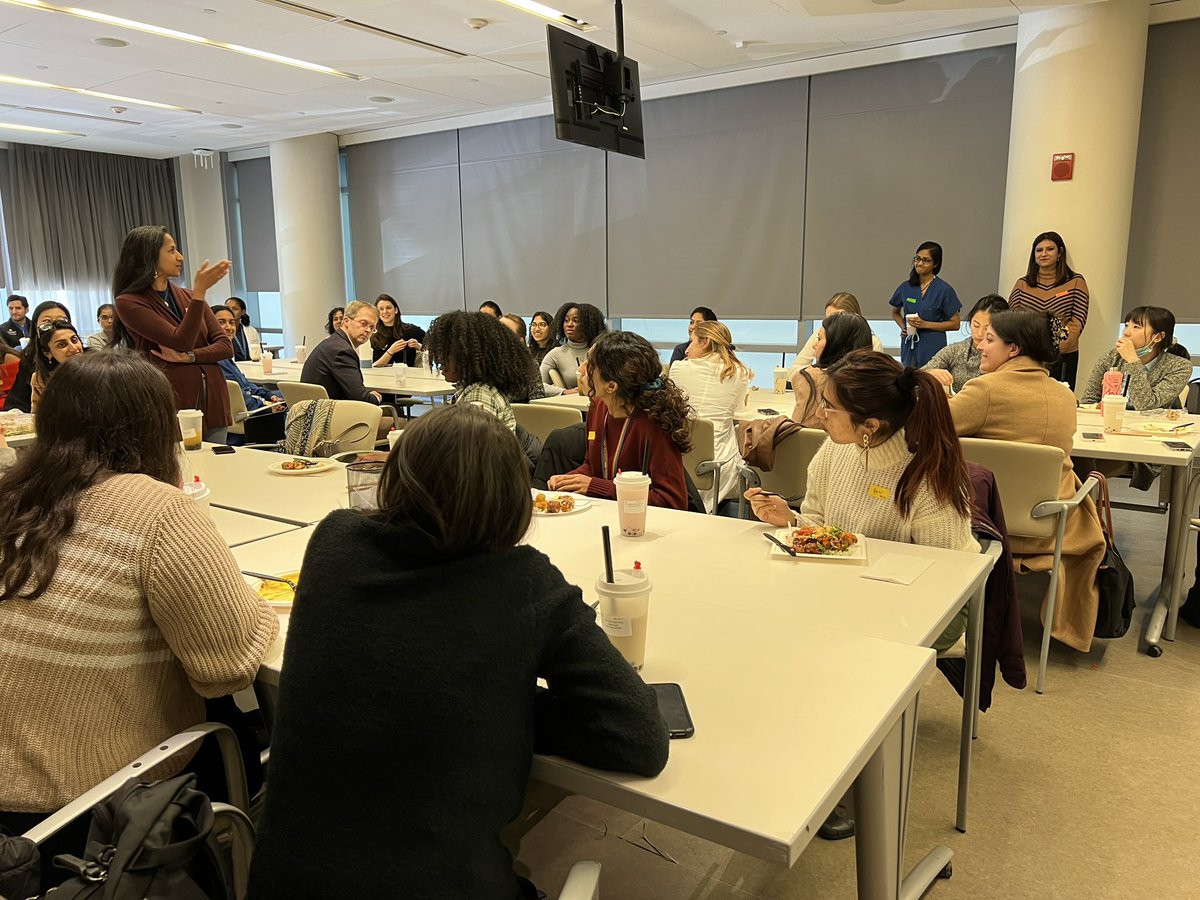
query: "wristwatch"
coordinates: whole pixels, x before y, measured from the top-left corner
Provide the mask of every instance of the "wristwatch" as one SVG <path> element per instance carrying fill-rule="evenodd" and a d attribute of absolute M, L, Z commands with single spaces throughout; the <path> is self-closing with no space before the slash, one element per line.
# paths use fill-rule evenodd
<path fill-rule="evenodd" d="M 187 354 L 188 358 L 188 362 L 194 364 L 196 361 L 196 355 L 193 351 L 188 351 Z"/>

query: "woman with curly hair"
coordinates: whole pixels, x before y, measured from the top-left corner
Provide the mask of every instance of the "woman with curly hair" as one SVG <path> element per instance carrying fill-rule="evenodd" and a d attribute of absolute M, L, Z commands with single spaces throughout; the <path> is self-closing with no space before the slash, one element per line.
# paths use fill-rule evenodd
<path fill-rule="evenodd" d="M 607 332 L 593 343 L 586 360 L 585 378 L 587 395 L 592 399 L 587 418 L 587 454 L 582 465 L 570 472 L 549 478 L 550 489 L 572 491 L 606 499 L 615 499 L 614 478 L 619 471 L 641 471 L 648 451 L 646 474 L 650 476 L 649 505 L 677 509 L 688 509 L 688 491 L 681 454 L 691 449 L 688 420 L 689 406 L 685 396 L 669 377 L 664 377 L 657 352 L 647 340 L 631 332 Z"/>
<path fill-rule="evenodd" d="M 545 354 L 540 366 L 541 379 L 547 386 L 546 394 L 577 393 L 577 374 L 579 367 L 587 358 L 589 349 L 599 336 L 605 332 L 607 328 L 602 311 L 590 304 L 572 302 L 562 305 L 555 317 L 557 342 L 561 344 Z"/>

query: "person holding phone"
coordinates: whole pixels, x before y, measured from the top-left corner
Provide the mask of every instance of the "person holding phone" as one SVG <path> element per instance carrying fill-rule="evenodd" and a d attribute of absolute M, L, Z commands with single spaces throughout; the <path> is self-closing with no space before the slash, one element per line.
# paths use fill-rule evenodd
<path fill-rule="evenodd" d="M 904 364 L 919 368 L 923 366 L 940 350 L 946 346 L 946 333 L 959 329 L 961 303 L 952 286 L 938 277 L 942 267 L 943 252 L 940 244 L 927 240 L 919 245 L 913 258 L 909 278 L 898 286 L 889 301 L 893 317 L 901 329 L 901 360 Z"/>

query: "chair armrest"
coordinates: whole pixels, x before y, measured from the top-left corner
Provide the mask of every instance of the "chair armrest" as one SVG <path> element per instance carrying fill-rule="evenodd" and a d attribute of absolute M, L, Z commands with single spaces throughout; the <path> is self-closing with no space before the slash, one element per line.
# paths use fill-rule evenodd
<path fill-rule="evenodd" d="M 599 900 L 599 883 L 601 864 L 593 861 L 579 861 L 573 865 L 559 895 L 559 900 Z"/>
<path fill-rule="evenodd" d="M 395 406 L 391 404 L 380 404 L 380 410 L 389 413 L 394 421 L 399 420 L 399 415 Z"/>
<path fill-rule="evenodd" d="M 1072 498 L 1067 500 L 1044 501 L 1035 506 L 1032 512 L 1034 519 L 1056 515 L 1064 511 L 1068 512 L 1078 507 L 1088 495 L 1092 493 L 1098 485 L 1098 481 L 1093 477 L 1089 476 Z"/>

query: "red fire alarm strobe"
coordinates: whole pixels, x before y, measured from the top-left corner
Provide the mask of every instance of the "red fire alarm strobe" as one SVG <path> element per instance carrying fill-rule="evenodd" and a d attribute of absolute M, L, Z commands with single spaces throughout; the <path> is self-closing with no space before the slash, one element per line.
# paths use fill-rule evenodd
<path fill-rule="evenodd" d="M 1063 181 L 1072 180 L 1075 159 L 1075 155 L 1072 151 L 1071 153 L 1056 153 L 1052 155 L 1052 160 L 1051 181 Z"/>

